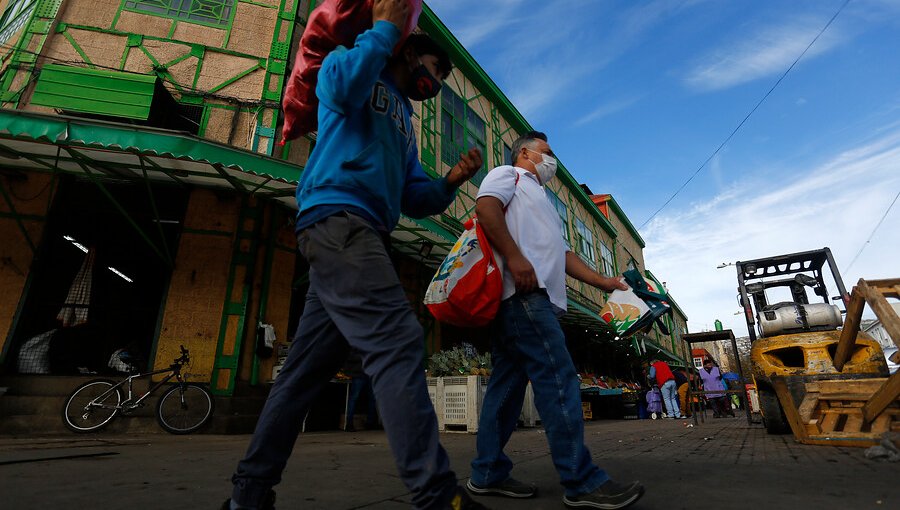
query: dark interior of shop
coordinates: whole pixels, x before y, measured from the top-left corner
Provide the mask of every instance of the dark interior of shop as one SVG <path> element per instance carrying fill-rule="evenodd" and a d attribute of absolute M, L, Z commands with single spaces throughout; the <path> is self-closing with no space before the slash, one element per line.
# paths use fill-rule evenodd
<path fill-rule="evenodd" d="M 14 338 L 17 355 L 8 358 L 19 361 L 19 372 L 66 374 L 111 372 L 110 355 L 119 349 L 126 349 L 132 356 L 144 359 L 138 368 L 144 369 L 154 340 L 187 203 L 187 190 L 140 181 L 97 184 L 91 181 L 68 177 L 61 180 L 31 272 L 24 305 L 16 325 Z M 36 348 L 28 342 L 54 330 L 44 345 Z M 30 370 L 22 370 L 22 360 L 30 355 L 40 356 L 29 364 Z M 68 316 L 60 311 L 68 308 Z"/>

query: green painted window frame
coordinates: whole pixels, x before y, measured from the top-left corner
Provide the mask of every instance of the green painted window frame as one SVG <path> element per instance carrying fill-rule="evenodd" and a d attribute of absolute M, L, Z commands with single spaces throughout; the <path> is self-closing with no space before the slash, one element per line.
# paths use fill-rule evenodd
<path fill-rule="evenodd" d="M 602 273 L 607 276 L 613 276 L 615 272 L 615 264 L 613 254 L 609 247 L 608 247 L 604 241 L 600 240 L 599 243 Z"/>
<path fill-rule="evenodd" d="M 502 164 L 507 165 L 513 165 L 512 156 L 512 150 L 510 146 L 503 142 L 503 160 Z"/>
<path fill-rule="evenodd" d="M 40 0 L 10 0 L 0 19 L 0 44 L 4 44 L 16 33 L 25 26 L 29 17 L 34 11 L 37 5 Z"/>
<path fill-rule="evenodd" d="M 230 29 L 232 25 L 239 0 L 122 0 L 120 11 L 127 11 L 156 16 L 219 29 Z M 222 9 L 219 13 L 214 12 L 218 8 Z"/>
<path fill-rule="evenodd" d="M 482 168 L 469 180 L 474 186 L 479 186 L 487 174 L 487 124 L 462 98 L 449 88 L 445 86 L 441 92 L 441 161 L 452 167 L 459 161 L 459 154 L 466 152 L 470 148 L 475 147 L 479 149 L 483 156 Z"/>
<path fill-rule="evenodd" d="M 562 233 L 568 247 L 571 248 L 571 238 L 568 217 L 568 207 L 553 191 L 546 187 L 545 186 L 545 191 L 550 201 L 563 223 L 563 229 Z"/>
<path fill-rule="evenodd" d="M 596 255 L 594 247 L 593 233 L 584 221 L 576 217 L 575 219 L 576 251 L 589 266 L 596 269 Z"/>

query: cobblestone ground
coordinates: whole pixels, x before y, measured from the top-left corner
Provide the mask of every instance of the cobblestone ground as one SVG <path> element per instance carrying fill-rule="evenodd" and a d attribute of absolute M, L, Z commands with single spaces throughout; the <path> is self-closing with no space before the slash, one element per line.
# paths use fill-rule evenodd
<path fill-rule="evenodd" d="M 619 480 L 640 479 L 648 489 L 645 497 L 632 508 L 669 510 L 692 509 L 711 505 L 718 509 L 900 509 L 900 463 L 880 463 L 864 459 L 864 449 L 799 445 L 789 436 L 768 436 L 760 425 L 748 425 L 744 417 L 708 421 L 693 428 L 688 420 L 598 421 L 586 425 L 586 441 L 598 464 Z M 46 509 L 71 508 L 135 509 L 166 508 L 188 509 L 217 508 L 230 491 L 230 474 L 249 441 L 249 436 L 116 436 L 100 435 L 20 438 L 0 437 L 0 508 Z M 278 490 L 278 509 L 365 509 L 387 510 L 408 508 L 408 496 L 395 471 L 383 432 L 340 433 L 302 434 Z M 543 431 L 539 428 L 516 431 L 507 450 L 516 464 L 514 476 L 540 485 L 540 497 L 526 501 L 483 497 L 478 500 L 493 509 L 562 509 L 562 491 L 552 465 Z M 443 434 L 442 439 L 460 478 L 465 479 L 475 447 L 475 436 L 465 434 Z"/>

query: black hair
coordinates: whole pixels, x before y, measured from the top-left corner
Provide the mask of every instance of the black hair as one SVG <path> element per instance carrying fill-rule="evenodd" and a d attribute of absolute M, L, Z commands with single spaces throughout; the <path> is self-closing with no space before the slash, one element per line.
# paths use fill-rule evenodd
<path fill-rule="evenodd" d="M 421 33 L 414 33 L 409 35 L 404 43 L 403 48 L 411 47 L 418 56 L 431 55 L 437 57 L 438 61 L 438 69 L 444 76 L 448 76 L 452 70 L 453 66 L 447 53 L 441 46 L 428 35 Z"/>

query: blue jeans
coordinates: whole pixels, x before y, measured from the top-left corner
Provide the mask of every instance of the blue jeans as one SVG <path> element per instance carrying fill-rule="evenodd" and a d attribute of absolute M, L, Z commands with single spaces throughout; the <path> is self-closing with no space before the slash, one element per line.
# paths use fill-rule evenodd
<path fill-rule="evenodd" d="M 674 418 L 681 416 L 681 412 L 679 409 L 677 388 L 675 380 L 670 379 L 664 383 L 660 389 L 662 394 L 665 407 L 669 417 Z"/>
<path fill-rule="evenodd" d="M 417 509 L 441 509 L 452 497 L 458 481 L 450 469 L 448 456 L 439 441 L 436 415 L 428 395 L 423 366 L 423 331 L 407 299 L 381 236 L 369 223 L 355 215 L 342 213 L 329 217 L 298 234 L 299 249 L 310 265 L 310 288 L 301 320 L 286 361 L 273 386 L 259 419 L 245 458 L 240 461 L 232 479 L 234 486 L 231 500 L 239 507 L 258 508 L 270 488 L 280 482 L 283 470 L 290 456 L 309 406 L 344 362 L 351 346 L 361 352 L 363 370 L 371 379 L 379 410 L 401 479 L 412 493 L 412 502 Z"/>
<path fill-rule="evenodd" d="M 367 397 L 367 414 L 365 424 L 366 428 L 373 428 L 377 425 L 376 402 L 371 386 L 370 379 L 364 375 L 362 376 L 353 376 L 350 382 L 346 413 L 346 424 L 345 429 L 352 429 L 356 408 L 360 396 L 365 393 Z"/>
<path fill-rule="evenodd" d="M 502 302 L 494 326 L 492 345 L 493 370 L 487 387 L 477 435 L 477 457 L 472 462 L 471 482 L 479 486 L 490 486 L 501 482 L 510 476 L 513 464 L 503 451 L 515 427 L 522 408 L 527 382 L 531 381 L 535 397 L 535 403 L 548 439 L 552 459 L 566 493 L 570 497 L 592 492 L 608 480 L 607 474 L 593 463 L 584 442 L 584 429 L 579 380 L 565 341 L 565 337 L 546 292 L 542 289 L 523 295 L 517 294 Z"/>

